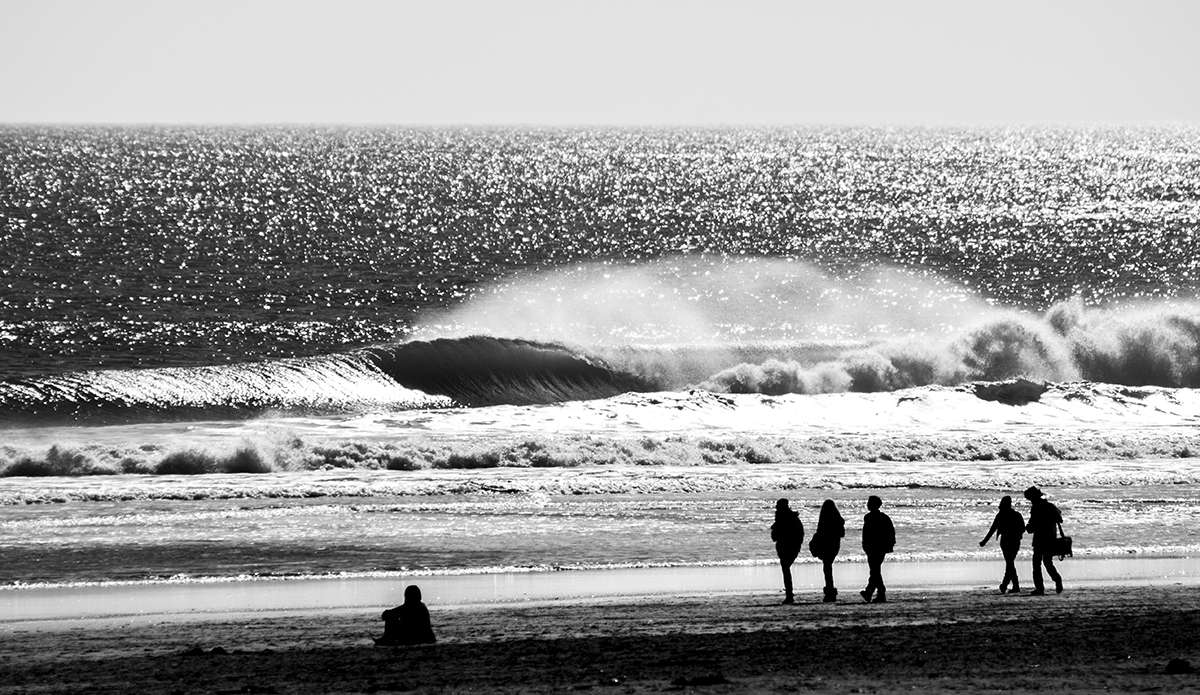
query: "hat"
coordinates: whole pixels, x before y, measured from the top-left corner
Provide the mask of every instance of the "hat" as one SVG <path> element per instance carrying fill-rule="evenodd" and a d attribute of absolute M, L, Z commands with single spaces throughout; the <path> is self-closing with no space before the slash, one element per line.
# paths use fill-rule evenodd
<path fill-rule="evenodd" d="M 1043 493 L 1035 486 L 1030 486 L 1024 493 L 1024 497 L 1029 500 L 1032 500 L 1043 497 Z"/>

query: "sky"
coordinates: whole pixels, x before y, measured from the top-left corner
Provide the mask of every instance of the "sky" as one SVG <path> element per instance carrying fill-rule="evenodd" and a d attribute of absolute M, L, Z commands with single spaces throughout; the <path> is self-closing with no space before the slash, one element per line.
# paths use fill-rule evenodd
<path fill-rule="evenodd" d="M 1200 3 L 1193 0 L 736 0 L 414 0 L 0 0 L 0 123 L 527 125 L 701 126 L 710 125 L 935 125 L 1200 123 Z"/>

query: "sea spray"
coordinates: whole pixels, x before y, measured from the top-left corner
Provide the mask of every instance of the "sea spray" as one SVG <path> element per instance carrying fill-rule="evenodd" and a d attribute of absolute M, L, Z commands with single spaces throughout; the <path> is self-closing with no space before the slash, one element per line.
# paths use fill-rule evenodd
<path fill-rule="evenodd" d="M 742 363 L 715 373 L 697 387 L 718 392 L 785 394 L 888 391 L 926 385 L 946 385 L 1024 377 L 1053 381 L 1085 380 L 1119 385 L 1188 388 L 1200 387 L 1200 306 L 1194 304 L 1148 305 L 1132 307 L 1086 308 L 1076 301 L 1054 306 L 1042 316 L 1012 311 L 968 327 L 956 335 L 882 341 L 866 349 L 854 349 L 839 357 L 814 364 L 770 359 L 759 364 Z"/>
<path fill-rule="evenodd" d="M 546 341 L 593 347 L 691 345 L 706 346 L 783 342 L 869 341 L 907 335 L 926 335 L 952 331 L 993 311 L 990 304 L 962 285 L 937 274 L 872 264 L 830 269 L 802 260 L 761 257 L 735 259 L 698 255 L 677 255 L 662 259 L 631 263 L 592 262 L 527 274 L 483 286 L 457 306 L 429 314 L 410 334 L 417 339 L 479 335 Z"/>

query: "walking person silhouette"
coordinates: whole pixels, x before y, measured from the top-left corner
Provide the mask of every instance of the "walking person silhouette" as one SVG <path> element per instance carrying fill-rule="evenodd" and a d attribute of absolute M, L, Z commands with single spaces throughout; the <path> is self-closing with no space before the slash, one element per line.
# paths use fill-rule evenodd
<path fill-rule="evenodd" d="M 1011 581 L 1011 593 L 1020 593 L 1019 581 L 1014 562 L 1020 548 L 1021 540 L 1025 532 L 1025 522 L 1021 514 L 1012 507 L 1012 498 L 1006 494 L 1000 500 L 999 509 L 985 538 L 978 544 L 983 548 L 994 535 L 999 537 L 1005 564 L 1005 573 L 999 588 L 1000 594 L 1005 594 L 1008 590 Z"/>
<path fill-rule="evenodd" d="M 798 513 L 790 508 L 787 499 L 779 499 L 776 504 L 775 519 L 771 527 L 771 537 L 775 544 L 782 569 L 785 592 L 784 604 L 794 604 L 794 597 L 791 567 L 798 555 L 803 545 L 804 529 Z"/>
<path fill-rule="evenodd" d="M 833 563 L 840 550 L 840 543 L 845 534 L 845 523 L 843 518 L 832 499 L 826 499 L 821 508 L 816 530 L 810 542 L 810 551 L 813 556 L 822 560 L 825 583 L 823 602 L 835 602 L 837 594 L 833 578 Z"/>
<path fill-rule="evenodd" d="M 881 511 L 882 501 L 878 496 L 871 495 L 868 500 L 867 505 L 869 511 L 864 518 L 862 534 L 862 547 L 867 556 L 869 571 L 869 581 L 867 587 L 859 593 L 867 603 L 886 603 L 886 588 L 882 579 L 881 567 L 886 555 L 894 550 L 895 532 L 893 524 L 889 516 Z"/>
<path fill-rule="evenodd" d="M 1034 590 L 1029 595 L 1045 595 L 1042 571 L 1042 565 L 1055 583 L 1055 592 L 1061 594 L 1063 590 L 1062 580 L 1054 565 L 1053 554 L 1057 528 L 1062 521 L 1061 512 L 1056 506 L 1045 499 L 1044 494 L 1036 487 L 1032 486 L 1024 492 L 1024 496 L 1031 504 L 1029 519 L 1026 529 L 1032 534 Z"/>

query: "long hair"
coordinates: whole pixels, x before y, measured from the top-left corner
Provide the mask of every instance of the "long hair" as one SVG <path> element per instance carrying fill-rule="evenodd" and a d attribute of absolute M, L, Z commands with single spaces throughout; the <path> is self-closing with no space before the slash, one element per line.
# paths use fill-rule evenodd
<path fill-rule="evenodd" d="M 826 499 L 822 505 L 819 515 L 818 524 L 818 528 L 825 527 L 840 526 L 844 527 L 844 520 L 832 499 Z"/>

